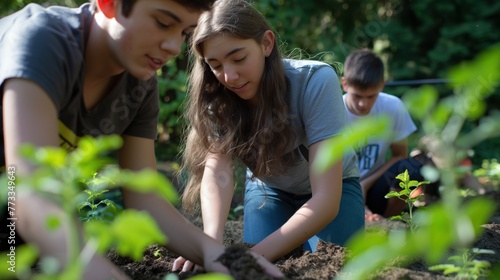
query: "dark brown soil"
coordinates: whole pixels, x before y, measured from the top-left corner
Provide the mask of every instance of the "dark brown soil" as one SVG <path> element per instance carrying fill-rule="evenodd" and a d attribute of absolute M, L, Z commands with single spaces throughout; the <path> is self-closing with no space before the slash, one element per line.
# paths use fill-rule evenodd
<path fill-rule="evenodd" d="M 319 279 L 333 279 L 339 272 L 344 263 L 344 257 L 347 252 L 346 248 L 326 243 L 320 242 L 317 251 L 313 253 L 298 249 L 276 262 L 276 264 L 286 276 L 286 279 L 314 280 Z M 177 273 L 170 270 L 174 261 L 178 256 L 162 247 L 153 245 L 145 252 L 144 261 L 138 262 L 119 256 L 112 252 L 108 253 L 109 258 L 118 265 L 131 277 L 138 280 L 146 279 L 150 280 L 163 279 L 168 273 L 176 273 L 180 279 L 187 279 L 203 272 Z M 225 255 L 221 256 L 221 260 L 229 265 L 233 277 L 238 280 L 251 279 L 272 279 L 265 275 L 246 252 L 247 248 L 242 241 L 242 220 L 227 222 L 225 234 L 225 244 L 229 247 Z M 388 267 L 374 275 L 374 279 L 458 279 L 438 273 L 429 271 L 425 263 L 417 262 L 402 268 L 387 265 Z M 500 265 L 500 210 L 495 213 L 488 224 L 483 225 L 485 231 L 473 247 L 492 250 L 496 253 L 491 255 L 479 255 L 477 259 L 488 260 L 493 266 Z M 366 228 L 382 226 L 388 230 L 405 225 L 401 223 L 387 220 L 367 223 Z M 500 197 L 497 192 L 489 195 L 494 197 L 495 201 L 500 202 Z M 195 219 L 194 223 L 200 225 Z"/>

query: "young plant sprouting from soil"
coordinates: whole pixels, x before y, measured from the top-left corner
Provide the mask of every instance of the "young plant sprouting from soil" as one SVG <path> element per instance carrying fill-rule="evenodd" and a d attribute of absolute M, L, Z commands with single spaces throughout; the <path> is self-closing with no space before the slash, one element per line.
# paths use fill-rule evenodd
<path fill-rule="evenodd" d="M 483 260 L 478 260 L 474 258 L 480 254 L 494 254 L 494 251 L 483 249 L 473 248 L 471 249 L 463 249 L 459 250 L 459 254 L 453 255 L 447 259 L 453 263 L 447 264 L 441 264 L 429 267 L 430 270 L 435 271 L 443 271 L 443 275 L 453 275 L 460 279 L 478 279 L 483 278 L 489 276 L 490 262 Z"/>
<path fill-rule="evenodd" d="M 498 191 L 500 188 L 500 164 L 497 159 L 490 159 L 492 160 L 485 159 L 482 163 L 481 168 L 474 170 L 473 175 L 483 180 L 483 181 L 494 189 Z"/>
<path fill-rule="evenodd" d="M 388 193 L 385 197 L 386 198 L 396 197 L 401 200 L 405 201 L 408 207 L 409 212 L 403 212 L 399 215 L 391 217 L 391 220 L 399 220 L 404 222 L 407 224 L 411 231 L 415 231 L 415 225 L 413 222 L 413 211 L 414 203 L 418 200 L 421 195 L 413 196 L 413 192 L 420 186 L 424 184 L 429 184 L 429 181 L 424 181 L 420 182 L 415 180 L 411 180 L 407 170 L 400 174 L 395 178 L 401 181 L 399 185 L 401 189 L 400 191 L 392 191 Z"/>
<path fill-rule="evenodd" d="M 233 208 L 232 206 L 231 208 L 228 217 L 229 220 L 235 220 L 239 217 L 242 216 L 243 212 L 244 206 L 240 204 Z"/>
<path fill-rule="evenodd" d="M 459 194 L 457 183 L 456 165 L 467 155 L 467 151 L 479 143 L 489 138 L 500 136 L 500 112 L 494 110 L 484 117 L 486 107 L 484 99 L 493 93 L 500 79 L 500 44 L 481 53 L 475 60 L 461 64 L 451 69 L 449 76 L 454 95 L 438 100 L 439 94 L 433 86 L 425 86 L 404 96 L 403 99 L 412 115 L 421 122 L 422 133 L 436 140 L 436 145 L 431 152 L 443 160 L 441 167 L 431 172 L 439 175 L 441 186 L 441 200 L 418 211 L 413 218 L 416 230 L 400 229 L 388 231 L 372 231 L 360 232 L 348 242 L 347 247 L 351 253 L 347 255 L 346 262 L 336 279 L 368 279 L 373 277 L 389 263 L 397 265 L 404 265 L 417 260 L 422 260 L 431 265 L 439 264 L 452 248 L 469 248 L 483 231 L 482 225 L 490 218 L 496 207 L 496 203 L 484 197 L 476 197 L 466 200 Z M 466 120 L 475 120 L 478 126 L 468 132 L 464 132 L 463 127 Z M 426 172 L 422 173 L 427 179 Z"/>
<path fill-rule="evenodd" d="M 165 244 L 167 240 L 154 221 L 148 214 L 133 210 L 124 210 L 118 213 L 111 222 L 98 219 L 83 223 L 84 229 L 83 237 L 85 241 L 84 248 L 80 248 L 79 241 L 80 232 L 76 217 L 78 216 L 78 203 L 94 196 L 104 190 L 100 188 L 111 186 L 98 181 L 92 181 L 96 178 L 105 178 L 119 186 L 142 192 L 155 192 L 161 197 L 173 203 L 177 202 L 177 194 L 168 180 L 154 171 L 133 172 L 119 169 L 111 158 L 105 156 L 109 151 L 118 149 L 122 144 L 122 140 L 118 135 L 95 138 L 87 137 L 81 138 L 77 148 L 71 154 L 62 148 L 54 147 L 36 149 L 32 146 L 27 145 L 22 148 L 20 153 L 37 167 L 35 172 L 29 176 L 17 178 L 16 182 L 18 193 L 25 192 L 34 192 L 58 204 L 65 213 L 61 216 L 49 216 L 45 218 L 48 230 L 57 230 L 63 223 L 70 229 L 67 237 L 68 261 L 64 270 L 60 271 L 59 264 L 52 259 L 46 257 L 40 261 L 41 274 L 35 274 L 31 268 L 39 254 L 34 246 L 28 244 L 16 248 L 16 270 L 14 274 L 7 269 L 8 261 L 7 253 L 0 256 L 0 279 L 14 278 L 21 279 L 80 279 L 84 268 L 88 263 L 91 256 L 97 252 L 102 253 L 114 247 L 120 254 L 139 260 L 147 246 L 151 244 Z M 94 189 L 89 196 L 82 191 L 83 182 L 90 183 Z M 7 201 L 3 197 L 2 202 Z"/>
<path fill-rule="evenodd" d="M 110 199 L 103 196 L 110 191 L 109 188 L 116 187 L 114 182 L 105 177 L 99 176 L 99 173 L 95 173 L 93 177 L 85 182 L 84 183 L 87 187 L 83 192 L 87 195 L 86 199 L 78 204 L 78 210 L 79 216 L 82 221 L 100 220 L 109 222 L 113 221 L 116 216 L 122 209 L 123 206 Z"/>

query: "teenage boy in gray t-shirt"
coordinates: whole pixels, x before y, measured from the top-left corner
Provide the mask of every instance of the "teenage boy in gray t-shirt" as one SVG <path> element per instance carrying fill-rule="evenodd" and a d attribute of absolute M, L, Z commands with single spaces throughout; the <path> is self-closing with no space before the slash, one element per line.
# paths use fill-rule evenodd
<path fill-rule="evenodd" d="M 154 146 L 158 116 L 158 94 L 155 73 L 165 62 L 178 54 L 186 37 L 195 27 L 201 13 L 211 7 L 213 0 L 182 1 L 176 0 L 97 0 L 74 9 L 63 7 L 52 7 L 46 8 L 33 4 L 0 20 L 0 91 L 2 95 L 2 149 L 4 153 L 2 165 L 15 167 L 18 176 L 31 174 L 35 168 L 17 153 L 19 146 L 28 143 L 38 147 L 61 145 L 70 151 L 76 147 L 79 138 L 86 135 L 94 136 L 116 134 L 121 135 L 124 141 L 118 161 L 121 168 L 133 170 L 148 169 L 156 170 Z M 225 251 L 223 246 L 186 221 L 174 207 L 154 195 L 135 192 L 125 189 L 123 193 L 125 206 L 149 212 L 156 220 L 160 228 L 169 238 L 168 248 L 179 254 L 187 256 L 210 271 L 228 272 L 227 268 L 215 259 Z M 56 257 L 63 266 L 67 260 L 65 227 L 49 232 L 45 225 L 47 215 L 58 215 L 63 213 L 58 206 L 41 197 L 31 193 L 19 192 L 16 199 L 17 229 L 23 239 L 36 245 L 43 256 Z M 118 270 L 110 261 L 101 256 L 94 255 L 84 271 L 84 279 L 108 279 L 127 276 L 115 274 Z M 276 268 L 259 256 L 261 263 L 266 270 L 277 276 L 282 275 Z"/>

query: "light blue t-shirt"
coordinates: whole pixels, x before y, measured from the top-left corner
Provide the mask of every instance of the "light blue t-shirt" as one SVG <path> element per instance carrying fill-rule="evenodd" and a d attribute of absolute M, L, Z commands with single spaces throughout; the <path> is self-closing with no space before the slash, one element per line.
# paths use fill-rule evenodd
<path fill-rule="evenodd" d="M 297 150 L 301 144 L 307 147 L 317 142 L 342 134 L 348 124 L 347 115 L 337 74 L 331 66 L 320 61 L 283 59 L 284 66 L 289 85 L 288 99 L 289 103 L 289 118 L 296 136 L 295 144 L 291 149 Z M 286 174 L 272 177 L 259 177 L 259 179 L 269 186 L 291 193 L 299 195 L 311 193 L 309 174 L 309 163 L 302 155 L 291 168 L 287 169 Z M 351 150 L 343 155 L 343 178 L 359 177 L 355 152 Z M 253 174 L 248 170 L 247 179 Z"/>

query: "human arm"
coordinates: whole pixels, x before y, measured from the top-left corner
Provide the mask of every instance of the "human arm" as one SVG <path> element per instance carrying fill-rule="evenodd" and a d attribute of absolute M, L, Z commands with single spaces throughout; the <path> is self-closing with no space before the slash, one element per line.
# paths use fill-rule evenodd
<path fill-rule="evenodd" d="M 320 174 L 311 169 L 310 172 L 310 180 L 312 193 L 312 197 L 300 208 L 296 212 L 283 226 L 271 234 L 253 247 L 254 251 L 272 261 L 276 260 L 296 248 L 322 229 L 335 218 L 338 213 L 342 190 L 342 160 L 332 166 L 326 171 Z M 310 166 L 313 166 L 317 156 L 318 147 L 325 141 L 320 141 L 311 145 L 309 149 L 309 156 Z"/>
<path fill-rule="evenodd" d="M 377 170 L 366 177 L 360 180 L 360 182 L 363 192 L 363 196 L 366 201 L 366 195 L 368 191 L 379 178 L 393 165 L 400 160 L 408 157 L 408 147 L 407 138 L 403 138 L 405 139 L 395 142 L 393 142 L 390 146 L 391 155 L 389 159 L 381 166 Z"/>
<path fill-rule="evenodd" d="M 124 198 L 125 206 L 146 211 L 157 221 L 159 227 L 168 237 L 169 241 L 166 247 L 174 252 L 187 258 L 211 271 L 227 272 L 227 269 L 220 264 L 215 262 L 216 258 L 221 255 L 224 251 L 223 245 L 212 239 L 186 219 L 169 203 L 160 198 L 156 195 L 151 193 L 141 193 L 124 188 Z M 156 162 L 154 152 L 154 144 L 153 140 L 130 136 L 124 136 L 124 144 L 119 154 L 119 162 L 121 168 L 137 171 L 143 169 L 149 169 L 156 170 Z"/>
<path fill-rule="evenodd" d="M 228 216 L 234 191 L 233 169 L 231 156 L 226 154 L 209 154 L 206 161 L 203 176 L 201 183 L 200 196 L 203 224 L 205 233 L 218 241 L 222 244 L 225 224 Z"/>
<path fill-rule="evenodd" d="M 215 239 L 221 244 L 223 244 L 223 238 L 224 228 L 230 208 L 232 197 L 234 193 L 232 160 L 230 156 L 223 154 L 209 154 L 206 161 L 200 189 L 200 199 L 204 231 L 208 235 Z M 174 260 L 173 268 L 174 272 L 182 267 L 182 271 L 186 271 L 193 270 L 194 264 L 183 256 Z"/>
<path fill-rule="evenodd" d="M 169 240 L 166 246 L 168 249 L 191 260 L 195 263 L 203 266 L 207 271 L 229 273 L 229 270 L 221 263 L 216 259 L 226 251 L 221 243 L 211 238 L 185 218 L 170 203 L 151 193 L 141 193 L 124 188 L 123 194 L 124 198 L 125 206 L 146 211 L 155 219 L 160 229 L 165 233 Z M 144 169 L 151 169 L 156 170 L 156 163 L 154 151 L 154 141 L 149 139 L 130 136 L 124 136 L 124 143 L 119 153 L 119 162 L 121 168 L 138 171 Z M 258 255 L 254 254 L 254 256 L 262 268 L 270 275 L 277 277 L 282 277 L 283 275 L 277 267 Z"/>
<path fill-rule="evenodd" d="M 15 166 L 17 176 L 28 176 L 35 170 L 34 166 L 18 154 L 19 147 L 24 144 L 31 144 L 37 147 L 58 146 L 58 124 L 57 111 L 52 101 L 41 87 L 33 82 L 23 79 L 10 79 L 5 82 L 3 88 L 3 117 L 6 166 Z M 66 242 L 68 229 L 67 224 L 62 224 L 58 229 L 49 231 L 46 226 L 46 219 L 48 215 L 53 215 L 66 218 L 76 219 L 76 217 L 67 217 L 59 206 L 44 198 L 28 190 L 18 190 L 16 201 L 17 230 L 27 243 L 34 244 L 39 250 L 42 257 L 50 256 L 56 258 L 63 268 L 67 263 L 68 259 Z M 84 271 L 83 279 L 128 279 L 115 265 L 103 256 L 93 255 Z"/>
<path fill-rule="evenodd" d="M 3 90 L 3 113 L 5 149 L 7 166 L 15 166 L 17 176 L 29 176 L 36 168 L 27 161 L 18 155 L 17 151 L 21 145 L 30 143 L 36 147 L 57 147 L 59 143 L 57 110 L 45 91 L 35 83 L 21 79 L 11 79 L 4 83 Z M 75 223 L 81 228 L 81 224 L 76 217 L 70 217 L 55 203 L 29 190 L 18 189 L 16 201 L 17 230 L 25 241 L 38 247 L 42 257 L 50 256 L 58 260 L 61 267 L 65 267 L 69 261 L 67 242 L 69 229 L 68 224 L 62 223 L 60 227 L 55 230 L 49 230 L 46 225 L 46 219 L 50 214 L 64 219 L 75 219 Z M 150 208 L 168 209 L 165 214 L 158 210 L 153 214 L 156 218 L 166 216 L 172 218 L 173 222 L 167 225 L 178 225 L 178 229 L 174 228 L 166 233 L 172 241 L 173 251 L 187 251 L 190 256 L 199 261 L 198 255 L 202 255 L 207 269 L 213 271 L 228 272 L 220 263 L 210 262 L 224 252 L 223 246 L 205 235 L 180 215 L 169 203 L 147 195 L 138 195 L 129 202 L 139 200 L 136 207 L 151 201 Z M 129 279 L 120 269 L 104 256 L 94 254 L 88 261 L 84 268 L 82 279 Z M 124 164 L 132 169 L 152 160 L 154 156 L 140 153 L 146 150 L 152 150 L 153 145 L 151 140 L 145 149 L 138 148 L 137 144 L 143 142 L 126 136 L 124 148 L 136 150 L 137 163 Z M 283 276 L 278 269 L 263 258 L 256 256 L 259 263 L 270 275 Z M 84 246 L 81 229 L 79 233 L 80 249 Z M 186 246 L 180 243 L 187 239 L 188 248 L 178 248 Z M 133 158 L 126 155 L 122 150 L 122 158 Z M 163 227 L 168 223 L 162 222 Z M 140 160 L 143 155 L 145 160 Z"/>

